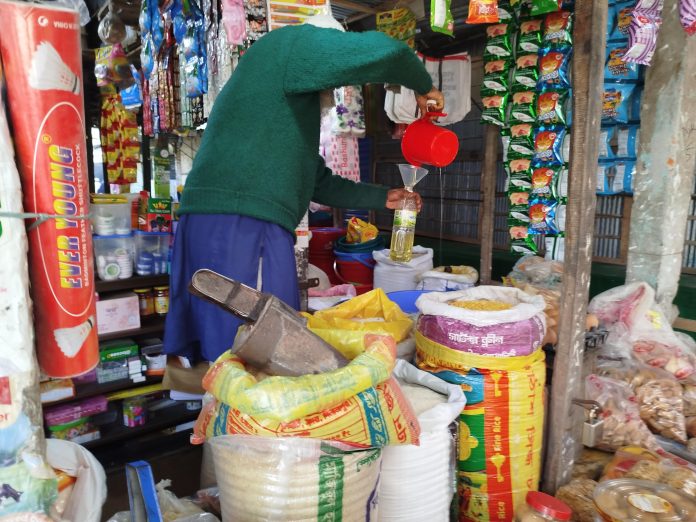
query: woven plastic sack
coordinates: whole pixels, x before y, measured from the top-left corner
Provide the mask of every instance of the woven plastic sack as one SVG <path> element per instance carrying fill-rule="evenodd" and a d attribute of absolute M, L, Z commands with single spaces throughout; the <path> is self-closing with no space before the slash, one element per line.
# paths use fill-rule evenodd
<path fill-rule="evenodd" d="M 217 436 L 238 434 L 268 437 L 303 437 L 342 442 L 357 447 L 382 447 L 388 445 L 399 445 L 418 444 L 420 431 L 418 422 L 409 402 L 402 393 L 397 381 L 393 377 L 348 399 L 341 404 L 290 422 L 280 422 L 267 419 L 258 419 L 243 413 L 228 404 L 215 400 L 205 404 L 194 427 L 192 443 L 198 444 Z"/>
<path fill-rule="evenodd" d="M 307 327 L 313 332 L 337 349 L 348 359 L 353 359 L 365 350 L 364 337 L 367 333 L 391 336 L 398 344 L 407 338 L 413 326 L 413 321 L 396 304 L 391 301 L 381 289 L 376 289 L 332 308 L 317 312 L 313 315 L 303 314 L 307 319 Z"/>
<path fill-rule="evenodd" d="M 428 291 L 453 291 L 464 290 L 473 287 L 478 280 L 478 273 L 473 267 L 465 266 L 448 266 L 444 267 L 438 267 L 434 269 L 423 273 L 418 276 L 416 289 Z"/>
<path fill-rule="evenodd" d="M 515 288 L 482 286 L 470 289 L 456 292 L 424 294 L 415 302 L 422 314 L 418 320 L 417 331 L 424 337 L 453 351 L 447 358 L 457 358 L 462 354 L 472 354 L 498 356 L 517 356 L 528 355 L 541 347 L 545 332 L 544 299 L 540 296 L 531 296 Z M 489 300 L 509 304 L 512 308 L 505 310 L 472 310 L 454 306 L 449 302 Z"/>
<path fill-rule="evenodd" d="M 375 519 L 377 507 L 377 488 L 380 472 L 381 454 L 379 449 L 352 451 L 347 445 L 310 439 L 294 438 L 274 439 L 237 435 L 211 439 L 219 488 L 223 519 L 227 522 L 340 520 L 344 522 L 361 522 Z"/>
<path fill-rule="evenodd" d="M 405 290 L 415 290 L 417 286 L 418 277 L 423 273 L 433 269 L 433 250 L 419 246 L 414 246 L 412 250 L 413 256 L 411 260 L 407 263 L 398 263 L 391 260 L 389 248 L 373 252 L 373 257 L 377 263 L 374 270 L 374 287 L 381 289 L 388 293 Z"/>
<path fill-rule="evenodd" d="M 459 419 L 459 444 L 457 461 L 460 520 L 512 520 L 514 508 L 524 502 L 527 492 L 537 489 L 540 477 L 544 414 L 545 359 L 543 351 L 538 350 L 530 355 L 517 357 L 491 357 L 458 352 L 428 340 L 416 333 L 418 367 L 451 383 L 461 385 L 468 402 Z"/>

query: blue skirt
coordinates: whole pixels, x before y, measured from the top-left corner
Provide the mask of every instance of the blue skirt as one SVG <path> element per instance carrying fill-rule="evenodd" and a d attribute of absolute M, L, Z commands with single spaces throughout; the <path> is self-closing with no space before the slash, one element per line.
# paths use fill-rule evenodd
<path fill-rule="evenodd" d="M 257 287 L 260 260 L 262 257 L 262 291 L 276 296 L 295 309 L 299 309 L 299 292 L 294 251 L 294 236 L 281 226 L 246 216 L 213 214 L 182 215 L 178 226 L 172 252 L 170 284 L 170 308 L 166 320 L 164 340 L 164 350 L 166 354 L 188 357 L 193 363 L 202 360 L 213 361 L 231 347 L 241 320 L 213 304 L 191 295 L 187 290 L 194 272 L 206 268 L 254 288 Z"/>

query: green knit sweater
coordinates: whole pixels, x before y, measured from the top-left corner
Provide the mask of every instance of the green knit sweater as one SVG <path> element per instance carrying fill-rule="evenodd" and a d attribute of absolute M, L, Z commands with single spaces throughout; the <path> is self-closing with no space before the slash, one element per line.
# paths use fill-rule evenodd
<path fill-rule="evenodd" d="M 381 83 L 399 84 L 425 95 L 432 87 L 431 78 L 412 50 L 402 43 L 378 32 L 349 33 L 306 25 L 278 29 L 266 35 L 250 48 L 216 100 L 183 193 L 179 214 L 240 214 L 275 223 L 293 232 L 305 213 L 310 201 L 341 208 L 370 209 L 385 208 L 387 188 L 368 184 L 358 184 L 333 175 L 319 155 L 320 113 L 320 91 L 341 86 Z"/>

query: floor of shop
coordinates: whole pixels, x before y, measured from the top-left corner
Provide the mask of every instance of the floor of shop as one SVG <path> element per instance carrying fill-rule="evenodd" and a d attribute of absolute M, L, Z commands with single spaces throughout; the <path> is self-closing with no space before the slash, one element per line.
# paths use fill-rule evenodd
<path fill-rule="evenodd" d="M 168 479 L 172 481 L 171 491 L 180 497 L 188 496 L 194 494 L 199 489 L 200 471 L 202 456 L 202 447 L 188 445 L 179 449 L 150 457 L 145 460 L 151 465 L 156 484 L 159 480 Z M 129 503 L 127 487 L 124 469 L 121 465 L 106 469 L 108 494 L 107 499 L 102 511 L 102 520 L 105 521 L 116 512 L 129 510 Z"/>

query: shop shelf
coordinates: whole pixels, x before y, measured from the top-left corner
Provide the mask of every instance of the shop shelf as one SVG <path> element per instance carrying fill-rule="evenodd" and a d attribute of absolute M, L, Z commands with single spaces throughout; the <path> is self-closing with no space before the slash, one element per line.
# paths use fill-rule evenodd
<path fill-rule="evenodd" d="M 84 447 L 91 449 L 110 444 L 127 439 L 131 440 L 142 435 L 162 430 L 196 420 L 200 410 L 192 411 L 187 409 L 185 403 L 161 410 L 148 413 L 148 422 L 142 426 L 130 428 L 118 423 L 101 427 L 101 438 L 96 440 L 85 443 Z"/>
<path fill-rule="evenodd" d="M 141 318 L 141 328 L 130 330 L 99 335 L 99 341 L 104 341 L 132 337 L 140 337 L 160 333 L 164 331 L 165 317 L 158 316 Z"/>
<path fill-rule="evenodd" d="M 43 404 L 48 405 L 62 404 L 77 401 L 99 395 L 104 395 L 120 391 L 132 389 L 149 385 L 161 383 L 163 379 L 162 375 L 146 377 L 146 381 L 136 383 L 129 379 L 123 379 L 116 381 L 101 384 L 96 382 L 80 384 L 75 384 L 75 396 L 70 398 Z"/>
<path fill-rule="evenodd" d="M 165 274 L 164 275 L 146 276 L 137 276 L 127 279 L 111 281 L 96 281 L 96 290 L 98 293 L 119 291 L 137 288 L 150 288 L 156 286 L 169 285 L 169 275 Z"/>

